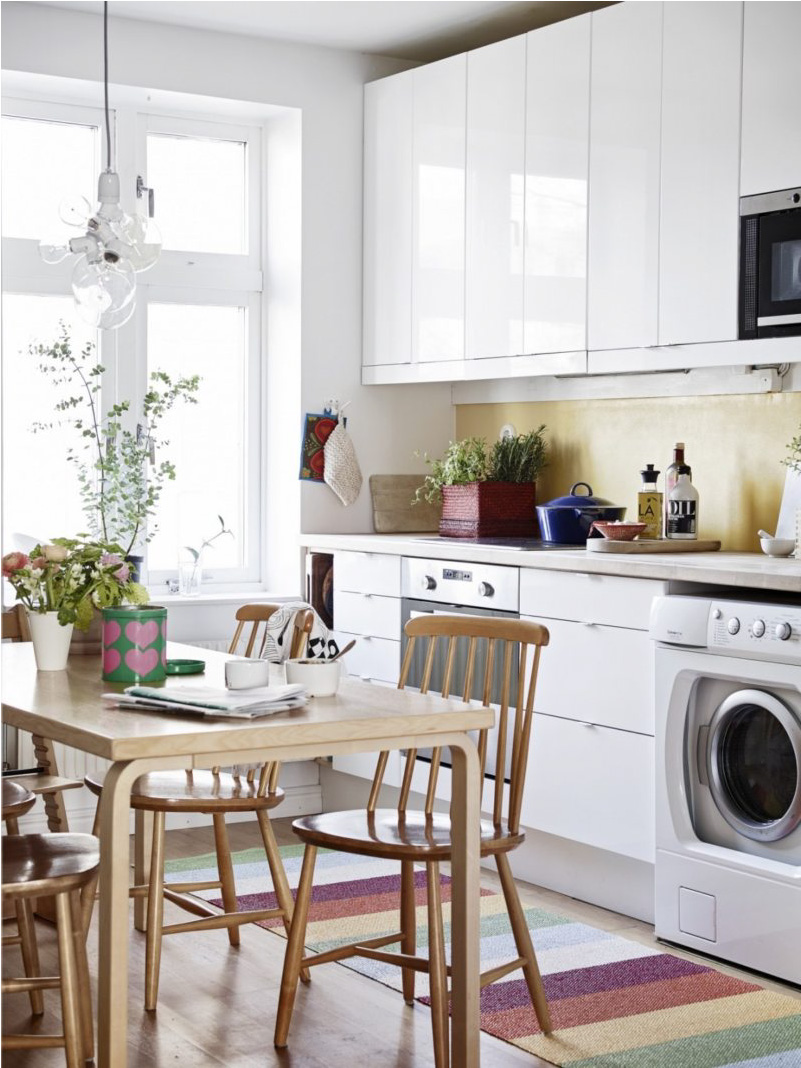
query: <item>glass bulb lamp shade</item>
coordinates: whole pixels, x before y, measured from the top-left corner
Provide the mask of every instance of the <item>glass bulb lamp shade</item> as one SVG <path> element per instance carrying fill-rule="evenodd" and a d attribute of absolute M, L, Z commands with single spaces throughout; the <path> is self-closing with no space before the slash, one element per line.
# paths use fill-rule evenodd
<path fill-rule="evenodd" d="M 95 260 L 84 254 L 78 260 L 73 271 L 71 284 L 78 311 L 82 318 L 97 328 L 113 329 L 124 324 L 134 313 L 135 275 L 133 269 L 124 259 L 109 263 L 103 256 Z"/>
<path fill-rule="evenodd" d="M 58 263 L 65 259 L 70 254 L 71 250 L 68 244 L 57 238 L 44 239 L 39 242 L 39 253 L 41 258 L 45 263 L 53 265 Z"/>
<path fill-rule="evenodd" d="M 63 198 L 59 206 L 59 217 L 67 225 L 81 229 L 85 229 L 88 220 L 92 212 L 90 203 L 83 195 L 73 194 Z"/>

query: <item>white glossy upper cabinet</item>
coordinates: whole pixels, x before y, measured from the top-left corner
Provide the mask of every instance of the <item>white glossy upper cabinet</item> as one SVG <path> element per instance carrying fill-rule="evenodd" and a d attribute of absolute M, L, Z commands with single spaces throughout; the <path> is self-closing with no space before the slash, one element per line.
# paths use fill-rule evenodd
<path fill-rule="evenodd" d="M 588 348 L 592 350 L 652 346 L 657 343 L 660 176 L 662 2 L 619 4 L 592 14 L 588 303 Z"/>
<path fill-rule="evenodd" d="M 664 3 L 663 42 L 662 137 L 659 304 L 659 345 L 737 340 L 739 204 L 740 100 L 742 32 L 742 3 L 727 2 Z"/>
<path fill-rule="evenodd" d="M 523 313 L 524 213 L 523 190 L 526 66 L 526 37 L 520 36 L 467 53 L 466 230 L 466 357 L 471 358 L 510 356 L 523 353 Z"/>
<path fill-rule="evenodd" d="M 532 31 L 527 37 L 525 196 L 525 248 L 524 353 L 562 352 L 586 349 L 587 208 L 591 18 L 587 14 Z"/>
<path fill-rule="evenodd" d="M 414 69 L 413 148 L 413 169 L 412 360 L 423 361 L 460 360 L 464 358 L 465 292 L 465 212 L 466 54 Z"/>
<path fill-rule="evenodd" d="M 409 363 L 411 356 L 412 198 L 412 151 L 413 75 L 412 71 L 366 84 L 364 100 L 364 339 L 363 364 L 368 365 Z"/>
<path fill-rule="evenodd" d="M 801 186 L 801 113 L 799 109 L 799 74 L 801 70 L 801 3 L 758 1 L 744 4 L 744 28 L 742 117 L 741 195 L 746 196 Z"/>

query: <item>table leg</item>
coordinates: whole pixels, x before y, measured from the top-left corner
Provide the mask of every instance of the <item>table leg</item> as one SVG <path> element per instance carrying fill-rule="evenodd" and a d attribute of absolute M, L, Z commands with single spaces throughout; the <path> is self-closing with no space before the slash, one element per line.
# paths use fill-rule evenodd
<path fill-rule="evenodd" d="M 138 777 L 149 770 L 172 769 L 182 765 L 185 757 L 147 759 L 113 763 L 106 776 L 100 804 L 100 836 L 101 850 L 100 873 L 98 989 L 98 1068 L 125 1068 L 127 1061 L 129 849 L 129 817 L 131 788 Z"/>
<path fill-rule="evenodd" d="M 471 739 L 465 735 L 463 746 L 451 742 L 452 772 L 452 958 L 452 1064 L 455 1068 L 478 1068 L 480 1061 L 480 1030 L 479 1007 L 480 983 L 480 770 L 476 748 Z"/>

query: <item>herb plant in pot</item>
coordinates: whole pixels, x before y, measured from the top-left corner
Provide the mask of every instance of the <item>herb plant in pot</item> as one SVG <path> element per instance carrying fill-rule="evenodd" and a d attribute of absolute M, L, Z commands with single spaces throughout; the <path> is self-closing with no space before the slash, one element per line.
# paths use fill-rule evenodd
<path fill-rule="evenodd" d="M 473 437 L 450 443 L 442 460 L 425 459 L 432 469 L 415 496 L 430 502 L 442 501 L 440 535 L 452 537 L 537 537 L 537 522 L 535 510 L 536 478 L 547 462 L 547 447 L 543 425 L 529 433 L 501 438 L 488 449 L 485 439 Z"/>

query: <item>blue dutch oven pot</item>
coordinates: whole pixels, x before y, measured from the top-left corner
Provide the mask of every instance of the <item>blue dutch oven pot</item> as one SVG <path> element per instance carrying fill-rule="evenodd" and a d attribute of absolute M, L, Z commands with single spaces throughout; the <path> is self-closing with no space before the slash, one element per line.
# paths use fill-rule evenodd
<path fill-rule="evenodd" d="M 536 506 L 542 539 L 549 542 L 578 545 L 584 544 L 589 536 L 592 523 L 596 521 L 620 521 L 625 517 L 626 507 L 619 507 L 604 499 L 594 496 L 590 485 L 584 482 L 578 482 L 572 486 L 568 495 L 556 498 L 546 504 Z M 576 492 L 582 486 L 587 492 L 580 494 Z"/>

